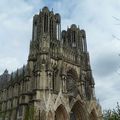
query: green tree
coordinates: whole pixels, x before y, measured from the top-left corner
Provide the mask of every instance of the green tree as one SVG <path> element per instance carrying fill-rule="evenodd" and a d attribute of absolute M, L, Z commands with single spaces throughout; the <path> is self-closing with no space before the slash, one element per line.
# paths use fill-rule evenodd
<path fill-rule="evenodd" d="M 25 110 L 25 113 L 24 120 L 29 120 L 29 107 L 27 106 Z"/>
<path fill-rule="evenodd" d="M 34 120 L 34 116 L 35 112 L 34 106 L 26 106 L 24 118 L 24 120 Z"/>
<path fill-rule="evenodd" d="M 0 120 L 4 120 L 5 118 L 5 113 L 0 112 Z"/>
<path fill-rule="evenodd" d="M 118 102 L 116 107 L 117 108 L 115 108 L 111 110 L 109 109 L 110 110 L 106 110 L 103 112 L 103 116 L 104 120 L 120 120 L 120 106 Z"/>
<path fill-rule="evenodd" d="M 33 106 L 31 106 L 29 110 L 29 120 L 34 120 L 34 116 L 35 110 Z"/>

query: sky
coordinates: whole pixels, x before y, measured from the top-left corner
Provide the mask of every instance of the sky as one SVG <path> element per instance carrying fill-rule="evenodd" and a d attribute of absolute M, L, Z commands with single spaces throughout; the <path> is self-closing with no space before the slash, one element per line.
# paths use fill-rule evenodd
<path fill-rule="evenodd" d="M 85 29 L 87 36 L 88 52 L 89 50 L 92 69 L 96 85 L 95 84 L 96 90 L 96 96 L 102 106 L 103 109 L 107 109 L 115 107 L 117 102 L 120 102 L 120 58 L 119 53 L 120 55 L 120 19 L 120 1 L 118 0 L 61 0 L 1 0 L 0 5 L 0 52 L 1 50 L 0 57 L 0 73 L 1 75 L 6 68 L 11 72 L 22 66 L 26 64 L 29 50 L 29 44 L 32 37 L 32 23 L 33 15 L 38 13 L 44 6 L 48 6 L 51 11 L 53 7 L 54 12 L 60 13 L 62 22 L 62 29 L 65 29 L 73 23 L 79 25 L 80 29 Z"/>

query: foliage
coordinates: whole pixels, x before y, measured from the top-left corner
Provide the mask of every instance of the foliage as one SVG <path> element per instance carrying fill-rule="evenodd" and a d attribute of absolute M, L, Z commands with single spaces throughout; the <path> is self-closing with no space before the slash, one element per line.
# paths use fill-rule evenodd
<path fill-rule="evenodd" d="M 109 109 L 110 110 L 106 110 L 103 112 L 103 116 L 104 120 L 120 120 L 120 106 L 118 102 L 116 108 L 111 110 Z"/>
<path fill-rule="evenodd" d="M 25 110 L 25 113 L 24 120 L 29 120 L 29 107 L 27 106 Z"/>
<path fill-rule="evenodd" d="M 5 113 L 0 112 L 0 120 L 6 119 L 5 118 Z"/>
<path fill-rule="evenodd" d="M 33 106 L 31 106 L 29 110 L 29 114 L 30 112 L 29 116 L 29 120 L 34 120 L 34 116 L 35 110 Z"/>
<path fill-rule="evenodd" d="M 34 116 L 35 110 L 33 106 L 28 107 L 27 105 L 25 112 L 24 120 L 34 120 Z"/>

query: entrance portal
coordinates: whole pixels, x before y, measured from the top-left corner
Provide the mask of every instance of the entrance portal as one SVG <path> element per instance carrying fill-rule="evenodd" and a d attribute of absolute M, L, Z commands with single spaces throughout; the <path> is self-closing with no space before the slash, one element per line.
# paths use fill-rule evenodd
<path fill-rule="evenodd" d="M 55 120 L 68 120 L 68 117 L 67 112 L 64 106 L 62 105 L 60 105 L 57 109 L 55 113 Z"/>
<path fill-rule="evenodd" d="M 86 112 L 83 107 L 83 105 L 79 102 L 81 101 L 77 101 L 74 105 L 72 109 L 71 110 L 70 116 L 70 120 L 87 120 L 87 117 Z"/>

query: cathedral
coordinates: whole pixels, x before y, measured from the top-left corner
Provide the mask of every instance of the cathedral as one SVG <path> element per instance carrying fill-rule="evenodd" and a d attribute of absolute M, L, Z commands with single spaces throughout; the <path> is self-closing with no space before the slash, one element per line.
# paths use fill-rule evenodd
<path fill-rule="evenodd" d="M 89 53 L 87 50 L 86 35 L 85 30 L 81 29 L 74 24 L 73 24 L 65 30 L 61 30 L 61 17 L 59 13 L 55 13 L 47 8 L 49 7 L 44 7 L 38 14 L 34 15 L 33 20 L 32 40 L 30 42 L 30 46 L 27 64 L 20 68 L 10 74 L 7 69 L 4 72 L 0 77 L 0 120 L 102 120 L 102 112 L 101 107 L 95 96 L 95 82 L 92 73 L 90 62 Z"/>

